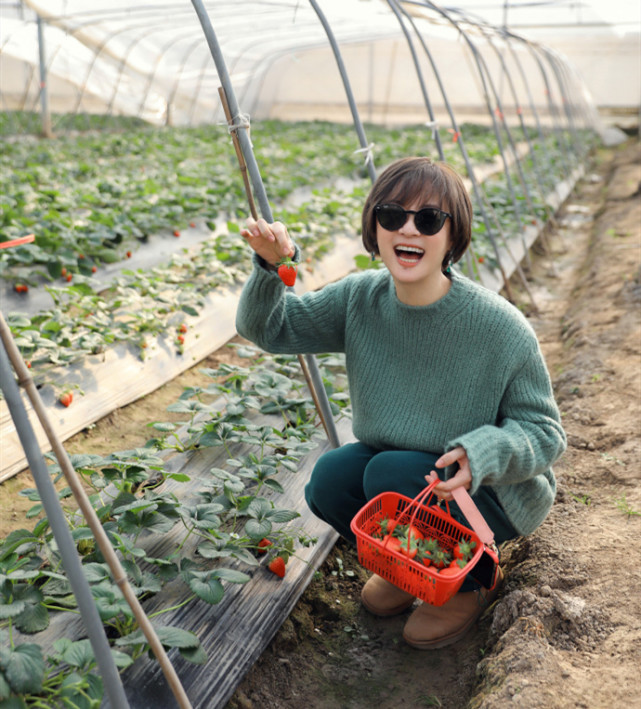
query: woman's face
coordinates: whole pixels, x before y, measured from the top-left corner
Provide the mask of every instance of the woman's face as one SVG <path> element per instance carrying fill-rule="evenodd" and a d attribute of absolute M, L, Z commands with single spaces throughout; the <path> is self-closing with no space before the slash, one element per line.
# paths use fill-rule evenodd
<path fill-rule="evenodd" d="M 381 258 L 395 282 L 397 295 L 401 301 L 411 305 L 425 305 L 435 301 L 447 292 L 450 282 L 442 272 L 442 263 L 450 247 L 450 218 L 446 219 L 440 231 L 433 235 L 422 235 L 415 226 L 414 215 L 409 214 L 404 224 L 395 231 L 389 231 L 376 222 L 378 248 Z M 440 208 L 440 205 L 417 200 L 411 204 L 403 205 L 405 209 L 417 211 L 422 208 L 429 207 Z"/>

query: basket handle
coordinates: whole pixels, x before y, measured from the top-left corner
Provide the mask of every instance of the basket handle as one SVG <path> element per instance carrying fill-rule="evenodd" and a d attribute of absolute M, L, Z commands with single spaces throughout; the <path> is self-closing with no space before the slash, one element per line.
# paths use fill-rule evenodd
<path fill-rule="evenodd" d="M 494 534 L 480 512 L 466 489 L 462 487 L 457 487 L 451 491 L 452 496 L 456 502 L 472 528 L 477 534 L 481 542 L 487 546 L 493 545 L 494 539 Z M 441 482 L 439 479 L 432 482 L 415 497 L 411 503 L 415 508 L 409 523 L 413 524 L 420 504 L 424 502 L 432 493 L 435 486 Z M 449 513 L 449 504 L 445 501 L 448 513 Z"/>
<path fill-rule="evenodd" d="M 410 525 L 413 525 L 419 509 L 419 506 L 429 499 L 435 486 L 442 481 L 436 480 L 432 482 L 425 488 L 414 498 L 412 500 L 408 508 L 413 506 L 414 510 L 410 519 Z M 446 500 L 447 513 L 449 514 L 449 505 Z"/>
<path fill-rule="evenodd" d="M 450 492 L 472 528 L 477 534 L 479 538 L 486 546 L 490 546 L 494 540 L 494 534 L 465 488 L 461 487 L 457 487 Z"/>

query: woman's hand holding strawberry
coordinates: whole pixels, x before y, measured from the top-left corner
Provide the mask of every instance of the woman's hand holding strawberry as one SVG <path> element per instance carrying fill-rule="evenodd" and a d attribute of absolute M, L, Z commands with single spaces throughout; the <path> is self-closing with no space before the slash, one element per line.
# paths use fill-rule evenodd
<path fill-rule="evenodd" d="M 256 220 L 249 218 L 245 229 L 240 230 L 241 235 L 255 252 L 269 264 L 274 267 L 285 259 L 291 258 L 295 253 L 295 249 L 284 224 L 277 221 L 271 224 L 262 219 Z"/>

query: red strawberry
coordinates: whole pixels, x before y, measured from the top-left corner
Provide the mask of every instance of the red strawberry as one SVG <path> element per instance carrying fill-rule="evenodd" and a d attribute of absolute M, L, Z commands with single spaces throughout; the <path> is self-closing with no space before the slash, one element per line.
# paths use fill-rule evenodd
<path fill-rule="evenodd" d="M 180 231 L 178 230 L 174 230 L 173 234 L 175 238 L 176 237 L 180 237 Z"/>
<path fill-rule="evenodd" d="M 278 269 L 278 274 L 285 285 L 290 287 L 293 286 L 296 280 L 297 272 L 297 265 L 290 259 L 286 259 L 279 264 Z"/>
<path fill-rule="evenodd" d="M 66 277 L 66 281 L 71 283 L 73 276 L 71 273 L 68 273 Z"/>
<path fill-rule="evenodd" d="M 286 567 L 284 559 L 280 555 L 271 560 L 268 566 L 269 570 L 281 578 L 285 576 L 286 571 Z"/>
<path fill-rule="evenodd" d="M 189 223 L 189 225 L 192 229 L 193 228 L 197 225 L 193 221 Z"/>
<path fill-rule="evenodd" d="M 188 329 L 186 325 L 184 323 L 180 325 L 179 330 L 180 333 L 186 333 Z"/>
<path fill-rule="evenodd" d="M 271 544 L 274 544 L 268 539 L 266 538 L 262 538 L 258 543 L 258 548 L 257 552 L 258 554 L 262 554 L 266 553 L 268 547 L 273 545 Z"/>
<path fill-rule="evenodd" d="M 476 546 L 476 541 L 467 540 L 463 539 L 456 544 L 453 551 L 453 558 L 463 560 L 466 562 L 472 558 L 474 551 L 473 551 Z"/>
<path fill-rule="evenodd" d="M 94 264 L 91 269 L 92 273 L 96 273 L 97 272 L 97 268 Z"/>
<path fill-rule="evenodd" d="M 65 392 L 59 397 L 59 401 L 62 405 L 66 407 L 70 406 L 73 400 L 73 394 L 70 392 Z"/>
<path fill-rule="evenodd" d="M 132 254 L 131 250 L 126 252 L 126 257 L 129 258 L 131 258 Z"/>
<path fill-rule="evenodd" d="M 178 334 L 177 339 L 180 344 L 184 344 L 184 341 L 185 339 L 183 335 L 179 335 Z"/>

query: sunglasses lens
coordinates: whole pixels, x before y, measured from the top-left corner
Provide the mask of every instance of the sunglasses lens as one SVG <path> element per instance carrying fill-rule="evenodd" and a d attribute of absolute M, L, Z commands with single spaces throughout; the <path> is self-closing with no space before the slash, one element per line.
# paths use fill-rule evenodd
<path fill-rule="evenodd" d="M 404 209 L 397 205 L 388 205 L 384 204 L 377 207 L 376 214 L 379 224 L 385 229 L 389 231 L 394 231 L 399 229 L 405 224 L 407 217 Z"/>
<path fill-rule="evenodd" d="M 382 204 L 375 208 L 376 217 L 380 226 L 389 231 L 395 231 L 401 228 L 406 222 L 409 214 L 414 214 L 414 222 L 417 229 L 422 235 L 434 235 L 440 231 L 449 215 L 441 210 L 434 208 L 424 208 L 415 213 L 404 209 L 398 205 L 392 204 Z"/>
<path fill-rule="evenodd" d="M 427 208 L 418 211 L 418 212 L 415 216 L 415 225 L 419 232 L 425 235 L 433 235 L 441 230 L 447 217 L 445 213 L 436 209 Z"/>

